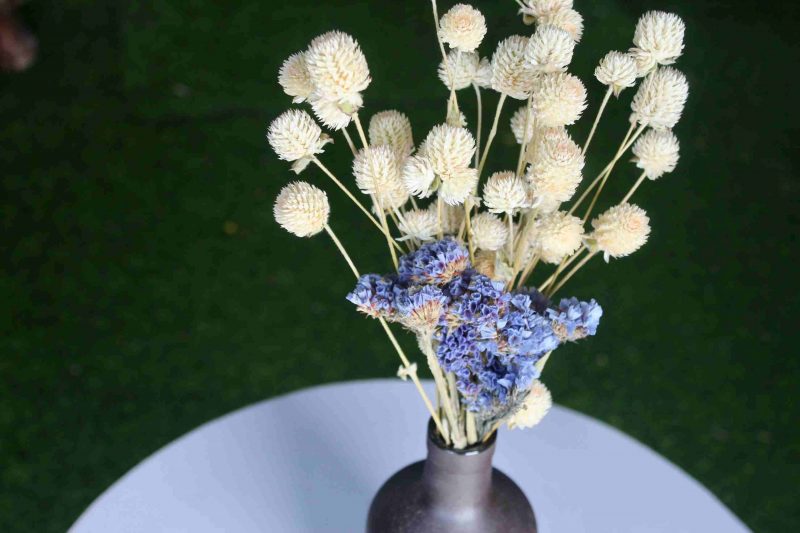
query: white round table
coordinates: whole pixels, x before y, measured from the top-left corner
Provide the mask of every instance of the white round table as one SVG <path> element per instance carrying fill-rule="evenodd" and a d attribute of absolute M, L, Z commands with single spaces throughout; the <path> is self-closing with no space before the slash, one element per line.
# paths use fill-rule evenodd
<path fill-rule="evenodd" d="M 208 423 L 169 444 L 139 464 L 97 498 L 70 529 L 72 533 L 176 532 L 363 532 L 367 509 L 375 490 L 396 470 L 424 457 L 427 414 L 412 384 L 394 380 L 372 380 L 315 387 L 252 405 Z M 534 506 L 540 532 L 749 532 L 744 524 L 693 478 L 642 444 L 603 423 L 557 405 L 539 426 L 528 430 L 500 431 L 494 465 L 516 480 Z"/>

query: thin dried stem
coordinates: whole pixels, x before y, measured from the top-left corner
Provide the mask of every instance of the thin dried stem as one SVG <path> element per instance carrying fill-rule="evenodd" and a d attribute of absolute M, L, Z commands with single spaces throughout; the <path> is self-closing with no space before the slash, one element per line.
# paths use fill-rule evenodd
<path fill-rule="evenodd" d="M 382 228 L 387 238 L 387 243 L 389 243 L 389 248 L 392 260 L 395 270 L 398 270 L 398 259 L 394 247 L 392 246 L 393 240 L 391 239 L 385 212 L 376 195 L 371 194 L 372 201 L 378 213 Z"/>
<path fill-rule="evenodd" d="M 581 268 L 593 257 L 599 252 L 595 251 L 589 253 L 568 272 L 552 289 L 553 290 L 548 290 L 547 297 L 550 298 L 554 294 Z"/>
<path fill-rule="evenodd" d="M 647 175 L 643 172 L 637 180 L 633 185 L 629 191 L 621 201 L 620 203 L 626 203 L 632 196 L 638 188 L 643 182 Z"/>
<path fill-rule="evenodd" d="M 613 91 L 611 87 L 609 87 L 605 94 L 589 134 L 582 150 L 582 154 L 585 154 L 595 133 L 597 127 L 606 106 Z"/>
<path fill-rule="evenodd" d="M 553 283 L 553 282 L 561 272 L 571 264 L 572 264 L 577 257 L 586 249 L 585 245 L 581 245 L 571 256 L 561 261 L 556 270 L 543 284 L 538 287 L 538 292 L 543 292 L 546 287 Z"/>
<path fill-rule="evenodd" d="M 491 129 L 486 141 L 486 145 L 483 152 L 478 169 L 479 178 L 485 165 L 493 140 L 496 135 L 499 121 L 503 105 L 506 99 L 507 94 L 501 93 L 498 102 L 496 111 Z"/>
<path fill-rule="evenodd" d="M 379 316 L 379 321 L 383 327 L 393 346 L 398 354 L 405 369 L 415 385 L 439 432 L 445 437 L 445 433 L 441 421 L 434 408 L 417 375 L 415 369 L 411 364 L 385 320 Z M 324 228 L 338 249 L 357 279 L 360 277 L 359 272 L 347 251 L 330 226 L 326 224 Z"/>
<path fill-rule="evenodd" d="M 341 129 L 342 132 L 351 151 L 354 157 L 356 156 L 358 151 L 345 127 Z"/>
<path fill-rule="evenodd" d="M 312 161 L 334 182 L 367 217 L 384 235 L 394 248 L 402 252 L 402 248 L 394 241 L 387 229 L 385 230 L 383 227 L 372 215 L 365 207 L 336 177 L 326 166 L 324 166 L 318 158 L 313 157 Z"/>
<path fill-rule="evenodd" d="M 480 88 L 476 83 L 472 84 L 476 94 L 477 112 L 476 140 L 475 165 L 477 169 L 479 162 L 481 144 L 482 124 L 482 98 Z"/>
<path fill-rule="evenodd" d="M 356 125 L 357 130 L 362 143 L 365 148 L 368 147 L 368 142 L 362 126 L 359 117 L 358 113 L 354 113 L 353 118 Z"/>
<path fill-rule="evenodd" d="M 516 175 L 520 176 L 522 172 L 522 169 L 529 142 L 528 136 L 528 132 L 530 116 L 530 110 L 532 103 L 532 95 L 528 98 L 525 110 L 525 117 L 522 141 L 516 169 Z"/>

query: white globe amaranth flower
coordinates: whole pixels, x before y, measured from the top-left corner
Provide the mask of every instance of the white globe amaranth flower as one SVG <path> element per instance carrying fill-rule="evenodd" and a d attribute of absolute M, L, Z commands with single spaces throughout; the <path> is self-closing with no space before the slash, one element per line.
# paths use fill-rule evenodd
<path fill-rule="evenodd" d="M 537 72 L 557 72 L 565 70 L 572 59 L 575 43 L 570 34 L 560 28 L 550 25 L 539 25 L 527 45 L 525 55 L 527 66 Z"/>
<path fill-rule="evenodd" d="M 440 63 L 438 70 L 438 76 L 448 89 L 460 90 L 470 86 L 473 82 L 478 72 L 480 61 L 478 54 L 475 52 L 468 52 L 452 51 L 448 53 L 446 64 L 444 60 Z"/>
<path fill-rule="evenodd" d="M 573 253 L 582 245 L 584 233 L 583 223 L 580 218 L 568 214 L 564 212 L 557 211 L 543 216 L 535 220 L 531 226 L 527 236 L 533 250 L 545 263 L 558 264 Z"/>
<path fill-rule="evenodd" d="M 644 77 L 653 71 L 658 65 L 653 55 L 649 52 L 640 49 L 635 47 L 630 48 L 628 53 L 634 60 L 636 64 L 637 74 L 639 78 Z"/>
<path fill-rule="evenodd" d="M 552 397 L 550 392 L 544 384 L 540 380 L 535 380 L 528 394 L 517 412 L 509 418 L 507 424 L 510 429 L 517 429 L 530 428 L 540 423 L 549 411 L 552 406 Z"/>
<path fill-rule="evenodd" d="M 470 5 L 462 4 L 457 4 L 441 17 L 439 24 L 439 34 L 442 40 L 452 47 L 465 52 L 473 51 L 479 46 L 487 31 L 486 22 L 482 13 Z"/>
<path fill-rule="evenodd" d="M 529 171 L 534 174 L 540 174 L 555 171 L 580 173 L 584 166 L 585 160 L 582 149 L 569 135 L 563 127 L 561 128 L 550 128 L 541 130 L 537 138 L 537 142 L 529 147 L 536 150 L 531 155 L 531 166 Z"/>
<path fill-rule="evenodd" d="M 314 86 L 309 74 L 305 59 L 305 53 L 299 52 L 292 55 L 284 61 L 279 70 L 279 83 L 287 95 L 292 96 L 294 103 L 301 103 L 308 99 L 314 90 Z"/>
<path fill-rule="evenodd" d="M 330 208 L 326 193 L 318 188 L 306 182 L 299 181 L 290 183 L 282 188 L 274 204 L 273 212 L 275 219 L 282 228 L 299 237 L 310 237 L 322 231 L 328 222 Z"/>
<path fill-rule="evenodd" d="M 368 129 L 369 141 L 370 145 L 385 145 L 389 146 L 396 152 L 399 157 L 405 157 L 410 155 L 414 149 L 414 145 L 410 120 L 405 114 L 395 110 L 387 110 L 374 114 L 370 121 Z"/>
<path fill-rule="evenodd" d="M 434 191 L 433 187 L 436 176 L 433 166 L 427 158 L 419 155 L 415 155 L 406 159 L 402 169 L 401 178 L 406 190 L 412 195 L 419 198 L 426 198 L 432 195 Z"/>
<path fill-rule="evenodd" d="M 420 147 L 420 151 L 431 163 L 436 174 L 440 176 L 453 173 L 469 166 L 476 148 L 474 138 L 469 130 L 464 128 L 444 124 L 433 127 Z"/>
<path fill-rule="evenodd" d="M 644 14 L 637 23 L 634 35 L 633 42 L 636 48 L 650 55 L 654 63 L 665 65 L 673 64 L 682 54 L 684 42 L 685 25 L 681 18 L 674 14 L 660 11 L 651 11 Z"/>
<path fill-rule="evenodd" d="M 305 53 L 305 60 L 310 78 L 315 88 L 315 94 L 320 99 L 336 102 L 344 106 L 353 106 L 360 101 L 359 93 L 367 88 L 371 81 L 368 65 L 365 57 L 359 45 L 351 36 L 339 31 L 331 31 L 314 39 Z"/>
<path fill-rule="evenodd" d="M 669 130 L 648 130 L 633 145 L 632 152 L 635 156 L 633 160 L 638 168 L 642 169 L 647 178 L 654 180 L 665 174 L 674 170 L 679 160 L 679 142 L 676 136 Z"/>
<path fill-rule="evenodd" d="M 316 117 L 328 128 L 334 131 L 338 131 L 343 129 L 352 121 L 352 113 L 345 112 L 340 104 L 334 101 L 318 97 L 315 92 L 309 98 L 309 102 Z M 354 108 L 359 108 L 360 104 Z"/>
<path fill-rule="evenodd" d="M 638 70 L 637 63 L 634 57 L 629 54 L 617 51 L 611 51 L 602 58 L 594 73 L 597 80 L 610 88 L 615 96 L 619 96 L 622 90 L 635 86 Z"/>
<path fill-rule="evenodd" d="M 500 213 L 515 214 L 518 210 L 528 206 L 528 194 L 527 187 L 524 181 L 518 177 L 511 171 L 501 171 L 492 174 L 484 185 L 483 192 L 483 201 L 489 211 L 493 213 Z"/>
<path fill-rule="evenodd" d="M 538 17 L 537 22 L 539 24 L 555 26 L 567 32 L 577 44 L 582 36 L 584 27 L 582 15 L 573 9 L 560 9 L 546 13 Z"/>
<path fill-rule="evenodd" d="M 520 107 L 512 116 L 510 120 L 510 124 L 512 132 L 518 144 L 522 144 L 525 142 L 530 142 L 536 128 L 536 123 L 534 113 L 532 107 L 528 108 L 527 104 Z M 526 110 L 528 111 L 526 119 Z M 527 134 L 524 135 L 524 129 Z M 526 128 L 526 122 L 527 124 L 527 131 Z"/>
<path fill-rule="evenodd" d="M 324 145 L 330 142 L 330 138 L 322 132 L 321 128 L 307 112 L 296 109 L 290 109 L 279 116 L 269 126 L 267 136 L 268 142 L 280 159 L 296 163 L 291 168 L 297 173 L 301 172 L 313 158 L 317 154 L 322 152 Z"/>
<path fill-rule="evenodd" d="M 541 126 L 550 127 L 569 125 L 575 123 L 586 108 L 586 89 L 582 82 L 575 76 L 565 73 L 551 73 L 540 76 L 533 88 L 532 99 L 533 112 Z"/>
<path fill-rule="evenodd" d="M 535 79 L 533 71 L 525 66 L 525 52 L 528 42 L 528 38 L 520 35 L 512 35 L 499 43 L 492 57 L 491 63 L 492 67 L 492 89 L 516 99 L 526 99 L 532 88 Z"/>
<path fill-rule="evenodd" d="M 399 229 L 405 236 L 398 240 L 415 239 L 421 241 L 426 241 L 433 240 L 438 233 L 439 225 L 437 214 L 427 209 L 412 209 L 404 213 L 399 225 Z"/>
<path fill-rule="evenodd" d="M 582 179 L 581 171 L 570 167 L 553 167 L 543 171 L 537 171 L 532 167 L 526 176 L 529 186 L 530 205 L 536 208 L 542 213 L 547 213 L 557 210 L 560 204 L 571 199 L 575 193 Z"/>
<path fill-rule="evenodd" d="M 633 204 L 624 203 L 610 208 L 592 221 L 593 232 L 589 236 L 589 245 L 591 249 L 603 252 L 604 258 L 607 262 L 611 258 L 625 257 L 636 251 L 646 243 L 650 232 L 649 218 L 643 209 Z"/>
<path fill-rule="evenodd" d="M 660 67 L 643 79 L 632 101 L 631 106 L 633 117 L 639 124 L 648 126 L 654 129 L 671 129 L 677 124 L 682 114 L 688 96 L 689 86 L 685 76 L 679 71 L 671 67 Z"/>
<path fill-rule="evenodd" d="M 482 58 L 479 63 L 479 65 L 473 81 L 478 87 L 486 89 L 487 88 L 491 88 L 492 80 L 492 68 L 491 61 L 487 58 Z"/>
<path fill-rule="evenodd" d="M 465 167 L 465 168 L 454 169 L 453 171 L 441 175 L 441 184 L 438 191 L 440 197 L 447 205 L 459 205 L 464 203 L 468 197 L 470 197 L 478 183 L 478 174 L 477 169 Z"/>
<path fill-rule="evenodd" d="M 480 250 L 493 251 L 499 250 L 506 244 L 509 235 L 507 225 L 496 215 L 489 213 L 483 212 L 471 218 L 471 235 L 472 241 L 475 247 Z"/>
<path fill-rule="evenodd" d="M 533 18 L 537 18 L 560 11 L 570 9 L 573 7 L 573 0 L 523 0 L 523 5 L 521 7 L 519 12 Z"/>
<path fill-rule="evenodd" d="M 373 195 L 381 206 L 386 210 L 397 208 L 403 205 L 409 197 L 408 192 L 405 188 L 401 179 L 399 163 L 396 153 L 387 145 L 365 147 L 357 154 L 353 162 L 353 173 L 355 177 L 357 187 L 365 194 Z"/>

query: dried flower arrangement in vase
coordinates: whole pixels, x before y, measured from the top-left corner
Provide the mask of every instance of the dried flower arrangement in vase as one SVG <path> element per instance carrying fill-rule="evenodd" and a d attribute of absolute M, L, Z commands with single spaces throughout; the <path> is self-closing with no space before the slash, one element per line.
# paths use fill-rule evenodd
<path fill-rule="evenodd" d="M 585 84 L 566 71 L 583 31 L 583 21 L 570 0 L 517 0 L 524 24 L 536 24 L 531 36 L 514 35 L 499 42 L 489 60 L 476 51 L 486 35 L 485 17 L 474 7 L 458 3 L 440 18 L 436 1 L 431 1 L 441 59 L 437 74 L 449 91 L 443 123 L 434 126 L 416 147 L 409 117 L 394 109 L 373 114 L 366 130 L 361 124 L 362 95 L 371 80 L 366 58 L 354 38 L 337 30 L 323 34 L 282 64 L 278 82 L 297 105 L 307 101 L 314 115 L 332 134 L 339 132 L 352 152 L 354 183 L 368 207 L 319 158 L 331 138 L 306 111 L 293 108 L 273 120 L 267 138 L 274 151 L 299 174 L 313 163 L 357 207 L 386 242 L 393 269 L 389 274 L 362 274 L 329 224 L 330 209 L 325 191 L 304 181 L 285 185 L 274 204 L 274 217 L 283 228 L 301 238 L 327 232 L 358 282 L 347 298 L 362 313 L 377 320 L 400 358 L 399 378 L 412 380 L 430 415 L 427 460 L 401 470 L 378 491 L 369 515 L 368 531 L 536 531 L 532 507 L 511 480 L 490 466 L 498 427 L 529 428 L 540 422 L 551 406 L 551 395 L 539 378 L 552 352 L 563 343 L 595 335 L 603 311 L 594 300 L 551 299 L 596 254 L 608 261 L 634 253 L 647 241 L 650 229 L 647 213 L 629 200 L 646 179 L 654 180 L 676 168 L 679 142 L 670 130 L 680 118 L 688 93 L 687 80 L 672 64 L 683 52 L 684 23 L 676 15 L 649 11 L 637 23 L 629 52 L 610 51 L 597 66 L 594 77 L 607 88 L 583 146 L 573 141 L 566 128 L 578 121 L 587 106 Z M 584 158 L 607 104 L 639 83 L 631 102 L 630 127 L 606 166 L 567 208 L 583 181 Z M 523 102 L 509 120 L 520 151 L 505 171 L 483 174 L 508 98 Z M 592 219 L 593 208 L 617 163 L 630 150 L 641 173 L 617 204 Z M 435 383 L 435 399 L 428 396 L 418 378 L 417 368 L 396 340 L 390 322 L 412 332 Z M 458 90 L 473 88 L 478 113 L 471 130 L 459 106 Z M 487 136 L 483 138 L 482 93 L 493 90 L 500 95 Z M 552 265 L 535 286 L 527 283 L 544 265 Z M 353 123 L 355 140 L 347 129 Z"/>

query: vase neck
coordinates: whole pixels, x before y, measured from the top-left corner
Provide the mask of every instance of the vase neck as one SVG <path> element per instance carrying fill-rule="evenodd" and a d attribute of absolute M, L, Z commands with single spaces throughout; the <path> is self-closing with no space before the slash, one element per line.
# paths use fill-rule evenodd
<path fill-rule="evenodd" d="M 475 508 L 488 499 L 491 490 L 492 474 L 492 460 L 495 444 L 494 436 L 488 443 L 463 450 L 455 450 L 442 447 L 435 436 L 430 431 L 427 446 L 428 452 L 424 467 L 424 480 L 427 492 L 435 506 L 452 510 Z"/>

